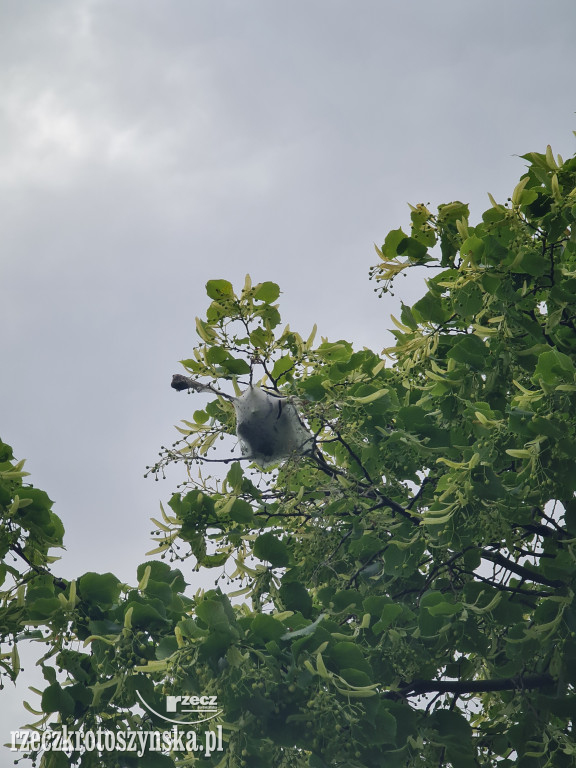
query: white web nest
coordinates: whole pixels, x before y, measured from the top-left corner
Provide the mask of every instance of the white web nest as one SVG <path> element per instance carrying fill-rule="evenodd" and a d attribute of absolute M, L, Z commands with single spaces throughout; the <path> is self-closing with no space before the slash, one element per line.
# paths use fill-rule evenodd
<path fill-rule="evenodd" d="M 302 422 L 294 405 L 286 398 L 274 395 L 263 390 L 258 386 L 250 386 L 241 396 L 233 399 L 237 423 L 236 429 L 243 457 L 250 459 L 264 469 L 292 455 L 301 455 L 310 451 L 313 447 L 313 437 Z"/>

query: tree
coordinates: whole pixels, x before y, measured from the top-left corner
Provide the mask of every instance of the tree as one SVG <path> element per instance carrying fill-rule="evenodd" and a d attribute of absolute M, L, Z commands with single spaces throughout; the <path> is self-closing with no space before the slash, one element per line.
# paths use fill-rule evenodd
<path fill-rule="evenodd" d="M 158 477 L 169 464 L 182 463 L 186 477 L 157 522 L 157 560 L 139 566 L 137 588 L 126 587 L 111 575 L 84 574 L 76 585 L 52 583 L 59 604 L 45 620 L 50 630 L 66 621 L 65 641 L 55 658 L 65 680 L 46 661 L 42 709 L 75 729 L 165 728 L 166 695 L 216 695 L 226 749 L 212 754 L 175 752 L 169 757 L 86 753 L 80 765 L 308 766 L 312 768 L 370 768 L 378 766 L 576 766 L 574 725 L 576 669 L 575 547 L 576 369 L 576 159 L 555 158 L 550 149 L 524 156 L 529 168 L 505 205 L 495 202 L 472 227 L 466 205 L 454 201 L 432 212 L 422 204 L 412 208 L 409 234 L 398 228 L 387 235 L 371 274 L 379 293 L 389 291 L 399 273 L 429 269 L 426 294 L 395 321 L 396 345 L 380 355 L 342 340 L 316 342 L 280 325 L 277 284 L 247 282 L 239 293 L 224 279 L 209 281 L 207 318 L 196 321 L 200 342 L 172 384 L 210 396 L 180 428 L 181 436 L 148 471 Z M 290 406 L 309 435 L 290 455 L 262 469 L 244 440 L 244 457 L 232 452 L 240 393 L 258 385 L 267 389 L 279 411 Z M 183 574 L 210 567 L 217 574 L 214 589 L 186 596 Z M 44 755 L 46 767 L 74 764 L 55 752 Z M 140 700 L 150 705 L 143 715 L 134 708 Z"/>
<path fill-rule="evenodd" d="M 49 555 L 50 548 L 62 546 L 64 529 L 60 520 L 51 510 L 52 502 L 44 491 L 25 485 L 23 479 L 29 474 L 23 470 L 24 461 L 15 462 L 11 447 L 0 440 L 0 552 L 2 559 L 0 566 L 0 641 L 10 649 L 0 653 L 0 690 L 4 687 L 4 680 L 15 681 L 20 671 L 20 663 L 17 640 L 34 638 L 43 639 L 42 631 L 33 628 L 35 620 L 48 617 L 50 613 L 42 612 L 40 601 L 36 606 L 36 611 L 30 611 L 26 605 L 26 595 L 44 595 L 44 583 L 66 585 L 52 577 L 49 568 L 56 558 Z M 58 601 L 52 593 L 56 601 L 51 607 L 57 607 Z"/>

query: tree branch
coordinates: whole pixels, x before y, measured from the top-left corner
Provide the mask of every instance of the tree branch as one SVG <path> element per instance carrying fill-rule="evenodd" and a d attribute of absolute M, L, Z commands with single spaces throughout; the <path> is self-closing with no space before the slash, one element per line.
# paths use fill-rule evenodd
<path fill-rule="evenodd" d="M 544 687 L 554 683 L 554 678 L 548 674 L 528 675 L 524 677 L 508 678 L 485 680 L 467 680 L 461 681 L 416 679 L 404 686 L 398 691 L 390 691 L 385 694 L 385 698 L 394 698 L 421 695 L 427 693 L 450 693 L 457 694 L 478 693 L 507 690 L 524 690 Z"/>
<path fill-rule="evenodd" d="M 187 390 L 193 390 L 197 392 L 209 392 L 234 402 L 236 398 L 218 390 L 211 386 L 198 383 L 190 377 L 187 377 L 181 374 L 174 374 L 172 378 L 171 387 L 178 391 Z"/>
<path fill-rule="evenodd" d="M 406 506 L 406 509 L 410 510 L 414 505 L 421 497 L 424 491 L 426 486 L 430 484 L 436 484 L 438 478 L 433 478 L 427 475 L 423 480 L 420 487 L 417 492 L 410 500 Z"/>
<path fill-rule="evenodd" d="M 550 579 L 529 568 L 509 560 L 499 553 L 486 550 L 481 550 L 481 554 L 482 558 L 490 561 L 522 577 L 524 580 L 542 584 L 555 588 L 561 588 L 567 585 L 562 581 L 555 579 Z"/>

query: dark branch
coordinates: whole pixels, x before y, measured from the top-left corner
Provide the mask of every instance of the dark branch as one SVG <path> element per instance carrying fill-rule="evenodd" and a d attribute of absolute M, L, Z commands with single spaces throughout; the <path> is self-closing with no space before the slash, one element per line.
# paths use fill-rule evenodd
<path fill-rule="evenodd" d="M 558 527 L 558 531 L 542 524 L 532 523 L 530 524 L 520 524 L 519 527 L 529 533 L 544 537 L 551 537 L 555 538 L 564 537 L 568 537 L 568 534 L 563 529 Z"/>
<path fill-rule="evenodd" d="M 200 384 L 191 378 L 180 374 L 174 374 L 172 378 L 171 387 L 178 391 L 191 390 L 198 392 L 210 392 L 233 402 L 236 398 L 220 391 L 209 385 Z"/>
<path fill-rule="evenodd" d="M 30 568 L 32 572 L 28 575 L 21 575 L 21 583 L 27 583 L 30 579 L 33 573 L 47 576 L 52 579 L 54 584 L 64 589 L 67 584 L 67 582 L 51 574 L 47 568 L 43 566 L 35 564 L 28 558 L 20 544 L 16 542 L 11 547 L 12 552 L 18 555 Z"/>
<path fill-rule="evenodd" d="M 466 575 L 471 576 L 475 579 L 487 584 L 493 588 L 502 591 L 509 592 L 514 595 L 515 594 L 536 598 L 552 597 L 556 594 L 555 592 L 542 590 L 530 589 L 524 589 L 520 586 L 512 587 L 494 581 L 481 575 L 474 571 L 469 571 L 465 569 L 460 569 L 459 572 Z M 533 608 L 533 605 L 527 601 L 521 601 L 523 602 Z"/>
<path fill-rule="evenodd" d="M 391 691 L 385 694 L 385 698 L 392 698 L 421 695 L 427 693 L 448 693 L 459 694 L 478 693 L 507 690 L 524 690 L 545 687 L 554 683 L 554 678 L 548 674 L 530 675 L 523 677 L 484 680 L 467 680 L 461 681 L 416 679 L 404 686 L 398 691 Z"/>
<path fill-rule="evenodd" d="M 481 555 L 483 559 L 488 560 L 502 567 L 511 572 L 521 576 L 524 580 L 542 584 L 555 588 L 561 588 L 567 585 L 562 581 L 555 579 L 550 579 L 527 567 L 511 561 L 506 558 L 498 552 L 491 552 L 487 550 L 482 550 Z"/>
<path fill-rule="evenodd" d="M 437 480 L 438 479 L 427 476 L 423 480 L 421 485 L 416 494 L 411 498 L 406 507 L 409 511 L 414 505 L 421 497 L 427 485 L 432 484 L 436 484 Z"/>
<path fill-rule="evenodd" d="M 375 490 L 369 497 L 379 501 L 380 502 L 373 507 L 371 507 L 369 511 L 373 511 L 382 508 L 389 508 L 394 512 L 402 516 L 414 524 L 419 526 L 419 518 L 410 512 L 404 507 L 387 496 Z"/>
<path fill-rule="evenodd" d="M 333 430 L 337 437 L 338 442 L 339 442 L 344 446 L 356 463 L 360 469 L 365 478 L 372 487 L 374 482 L 359 458 L 352 448 L 344 439 L 338 430 L 334 428 Z"/>

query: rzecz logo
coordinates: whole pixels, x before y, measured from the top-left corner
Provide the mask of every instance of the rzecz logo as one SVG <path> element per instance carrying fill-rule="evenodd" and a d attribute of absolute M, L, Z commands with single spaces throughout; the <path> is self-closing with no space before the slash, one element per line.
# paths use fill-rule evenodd
<path fill-rule="evenodd" d="M 217 696 L 213 696 L 201 695 L 203 696 L 190 695 L 166 696 L 166 713 L 175 714 L 180 714 L 181 716 L 176 719 L 168 717 L 155 710 L 142 698 L 141 694 L 137 691 L 138 696 L 141 702 L 147 709 L 158 717 L 168 722 L 179 724 L 198 724 L 214 718 L 223 711 L 218 709 Z M 197 715 L 192 719 L 184 719 L 182 715 Z"/>

